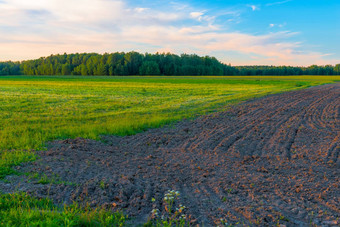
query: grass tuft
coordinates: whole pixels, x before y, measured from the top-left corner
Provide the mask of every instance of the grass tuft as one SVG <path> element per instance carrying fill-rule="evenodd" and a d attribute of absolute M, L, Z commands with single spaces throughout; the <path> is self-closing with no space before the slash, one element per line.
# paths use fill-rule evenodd
<path fill-rule="evenodd" d="M 36 155 L 31 151 L 32 152 L 26 151 L 4 151 L 0 152 L 0 179 L 3 179 L 5 176 L 13 174 L 18 174 L 14 169 L 13 171 L 12 167 L 20 164 L 26 162 L 34 161 L 36 159 Z"/>
<path fill-rule="evenodd" d="M 120 212 L 113 212 L 103 209 L 93 209 L 89 207 L 83 208 L 75 203 L 73 205 L 67 206 L 66 205 L 62 208 L 55 206 L 51 200 L 45 198 L 41 199 L 34 198 L 24 193 L 20 193 L 16 194 L 10 194 L 0 195 L 0 225 L 3 226 L 123 226 L 127 218 Z"/>

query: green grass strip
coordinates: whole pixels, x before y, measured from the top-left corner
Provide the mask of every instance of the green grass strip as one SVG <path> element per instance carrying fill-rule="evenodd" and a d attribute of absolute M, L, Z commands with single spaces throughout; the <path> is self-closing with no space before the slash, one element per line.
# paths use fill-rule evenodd
<path fill-rule="evenodd" d="M 24 193 L 19 193 L 13 194 L 0 195 L 0 226 L 118 226 L 123 226 L 127 218 L 120 212 L 114 212 L 104 209 L 93 209 L 89 207 L 83 208 L 75 203 L 69 206 L 65 206 L 61 208 L 54 205 L 52 201 L 48 199 L 40 199 L 34 198 Z"/>

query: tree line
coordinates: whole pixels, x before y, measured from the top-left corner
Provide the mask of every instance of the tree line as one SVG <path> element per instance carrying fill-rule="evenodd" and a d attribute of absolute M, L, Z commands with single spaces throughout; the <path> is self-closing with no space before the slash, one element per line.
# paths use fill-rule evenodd
<path fill-rule="evenodd" d="M 108 53 L 102 54 L 92 53 L 52 55 L 48 57 L 42 57 L 38 59 L 19 62 L 0 62 L 0 75 L 106 75 L 110 76 L 127 75 L 190 75 L 194 76 L 205 75 L 298 75 L 340 75 L 340 64 L 320 66 L 314 65 L 307 67 L 277 66 L 233 66 L 219 62 L 215 57 L 206 56 L 202 57 L 194 54 L 186 54 L 178 55 L 167 53 L 145 54 L 141 54 L 137 52 L 118 52 L 110 54 Z"/>
<path fill-rule="evenodd" d="M 21 75 L 22 73 L 20 67 L 20 63 L 18 62 L 0 62 L 0 75 Z"/>

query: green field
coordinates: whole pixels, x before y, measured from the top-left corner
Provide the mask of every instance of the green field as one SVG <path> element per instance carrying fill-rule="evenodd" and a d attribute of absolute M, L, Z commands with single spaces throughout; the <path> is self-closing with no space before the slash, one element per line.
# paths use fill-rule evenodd
<path fill-rule="evenodd" d="M 81 137 L 94 139 L 98 139 L 100 135 L 107 134 L 125 135 L 133 134 L 152 127 L 158 127 L 167 123 L 186 118 L 190 118 L 211 112 L 225 109 L 228 104 L 235 103 L 252 98 L 269 94 L 304 88 L 340 80 L 340 76 L 271 77 L 116 77 L 36 76 L 9 76 L 0 78 L 0 150 L 21 150 L 42 149 L 47 141 L 57 139 Z"/>
<path fill-rule="evenodd" d="M 58 139 L 81 137 L 95 139 L 100 139 L 100 135 L 108 134 L 121 135 L 130 135 L 154 127 L 158 127 L 185 118 L 192 118 L 215 111 L 221 111 L 226 109 L 228 105 L 252 98 L 269 94 L 299 89 L 340 80 L 340 76 L 268 77 L 88 77 L 66 76 L 2 76 L 0 80 L 0 179 L 9 174 L 13 173 L 11 167 L 22 162 L 34 160 L 35 156 L 32 150 L 43 149 L 47 141 Z"/>
<path fill-rule="evenodd" d="M 110 134 L 123 135 L 132 134 L 151 127 L 157 127 L 176 120 L 193 117 L 211 112 L 225 109 L 226 105 L 266 94 L 287 91 L 339 80 L 340 77 L 59 77 L 41 77 L 16 76 L 12 77 L 0 77 L 0 150 L 27 150 L 43 148 L 46 141 L 57 139 L 81 137 L 96 139 L 103 134 Z"/>

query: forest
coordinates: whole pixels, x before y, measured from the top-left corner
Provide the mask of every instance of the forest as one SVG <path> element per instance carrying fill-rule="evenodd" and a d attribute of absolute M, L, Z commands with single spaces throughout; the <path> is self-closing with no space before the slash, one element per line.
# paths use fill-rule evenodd
<path fill-rule="evenodd" d="M 223 64 L 214 57 L 206 56 L 202 57 L 194 54 L 186 54 L 178 55 L 167 53 L 161 53 L 151 54 L 147 53 L 143 54 L 134 51 L 125 53 L 124 52 L 108 53 L 103 54 L 91 53 L 52 55 L 47 57 L 42 57 L 38 59 L 19 62 L 0 62 L 0 75 L 106 75 L 111 76 L 134 75 L 160 75 L 173 76 L 186 75 L 190 76 L 209 75 L 303 75 L 340 75 L 340 64 L 323 66 L 313 65 L 306 67 L 278 66 L 232 66 L 229 64 Z"/>

